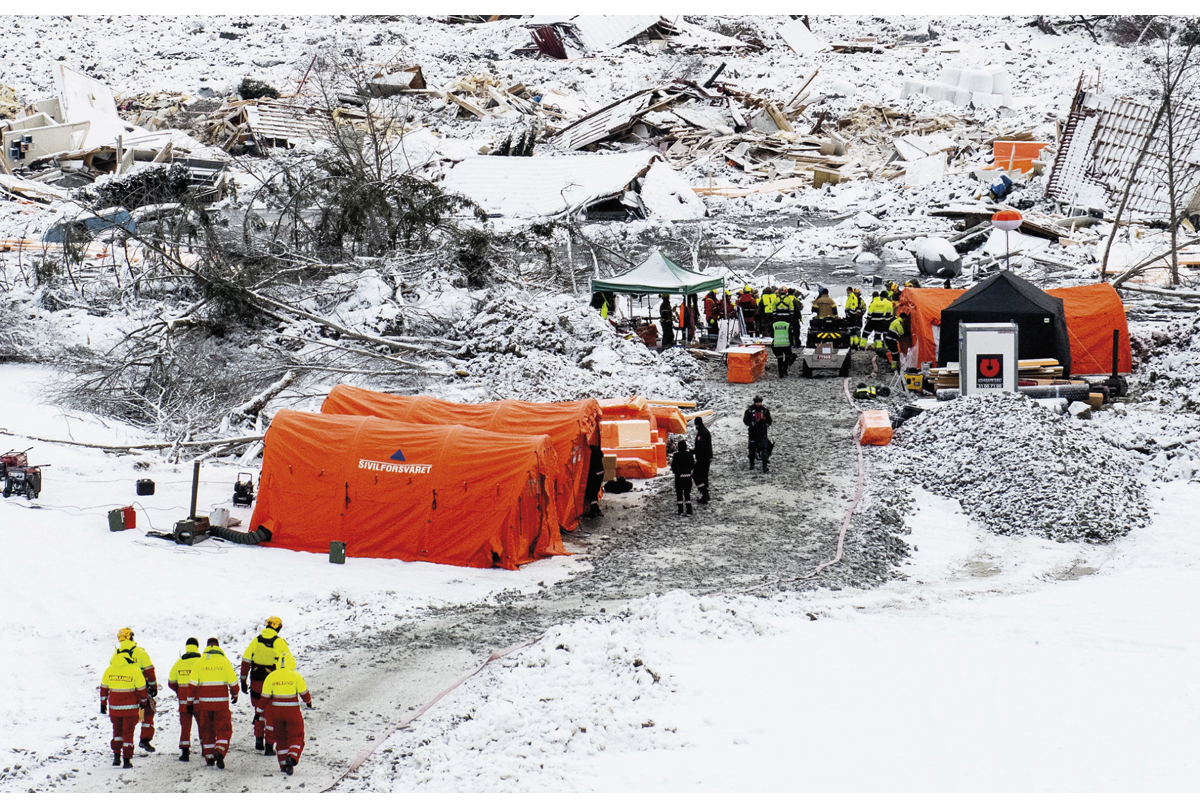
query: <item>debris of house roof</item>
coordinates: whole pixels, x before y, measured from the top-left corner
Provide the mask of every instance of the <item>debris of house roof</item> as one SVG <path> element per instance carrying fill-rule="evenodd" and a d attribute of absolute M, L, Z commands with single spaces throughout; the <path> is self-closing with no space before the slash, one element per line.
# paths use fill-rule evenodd
<path fill-rule="evenodd" d="M 828 45 L 813 34 L 807 25 L 799 19 L 795 19 L 782 26 L 778 33 L 793 51 L 802 56 L 810 56 L 829 47 Z"/>
<path fill-rule="evenodd" d="M 655 41 L 683 50 L 719 51 L 748 50 L 759 46 L 720 34 L 688 22 L 681 16 L 639 15 L 536 15 L 525 21 L 525 25 L 534 29 L 535 50 L 559 58 L 572 58 L 613 49 L 636 38 L 647 43 Z M 563 48 L 563 55 L 551 52 Z M 552 30 L 550 36 L 545 32 L 548 28 Z"/>
<path fill-rule="evenodd" d="M 448 172 L 444 184 L 446 190 L 472 199 L 491 215 L 510 217 L 551 217 L 581 213 L 601 203 L 615 203 L 635 216 L 647 215 L 672 221 L 706 215 L 703 204 L 683 181 L 665 164 L 650 177 L 649 171 L 660 158 L 652 149 L 618 154 L 547 157 L 480 157 L 463 161 Z"/>
<path fill-rule="evenodd" d="M 559 147 L 570 150 L 578 149 L 620 133 L 633 125 L 634 120 L 650 106 L 658 89 L 645 89 L 612 103 L 573 122 L 559 132 L 555 140 Z"/>
<path fill-rule="evenodd" d="M 1115 212 L 1133 176 L 1132 185 L 1124 217 L 1165 220 L 1169 215 L 1166 161 L 1168 157 L 1166 126 L 1153 130 L 1157 109 L 1142 104 L 1082 90 L 1077 92 L 1060 140 L 1059 151 L 1046 188 L 1046 197 L 1077 207 L 1106 208 Z M 1200 189 L 1196 185 L 1200 164 L 1200 149 L 1190 145 L 1200 142 L 1200 106 L 1177 104 L 1174 136 L 1176 143 L 1189 144 L 1188 149 L 1179 149 L 1175 158 L 1186 166 L 1176 174 L 1190 177 L 1191 188 L 1180 206 L 1189 210 L 1200 209 Z M 1149 136 L 1150 144 L 1140 166 L 1134 171 L 1140 153 Z"/>

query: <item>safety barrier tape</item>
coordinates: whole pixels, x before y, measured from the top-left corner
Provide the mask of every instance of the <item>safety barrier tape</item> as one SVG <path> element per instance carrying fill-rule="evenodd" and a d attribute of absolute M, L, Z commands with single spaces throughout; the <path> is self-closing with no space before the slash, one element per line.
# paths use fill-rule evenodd
<path fill-rule="evenodd" d="M 375 744 L 358 755 L 345 771 L 340 774 L 330 785 L 320 791 L 327 794 L 346 777 L 355 771 L 396 732 L 407 727 L 440 700 L 486 668 L 489 664 L 529 646 L 542 639 L 542 634 L 532 639 L 493 653 L 476 669 L 468 673 L 436 695 L 413 714 L 403 721 L 387 730 Z"/>

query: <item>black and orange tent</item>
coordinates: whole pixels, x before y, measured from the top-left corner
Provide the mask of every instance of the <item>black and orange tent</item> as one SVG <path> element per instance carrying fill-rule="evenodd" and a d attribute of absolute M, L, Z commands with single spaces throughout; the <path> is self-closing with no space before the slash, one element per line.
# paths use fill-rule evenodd
<path fill-rule="evenodd" d="M 1130 373 L 1133 369 L 1127 322 L 1122 301 L 1112 285 L 1099 283 L 1089 285 L 1045 290 L 1047 294 L 1062 301 L 1065 324 L 1070 347 L 1070 365 L 1072 373 L 1084 375 L 1109 375 L 1112 371 L 1112 346 L 1113 332 L 1118 331 L 1118 373 Z M 918 367 L 924 362 L 938 364 L 939 344 L 942 337 L 942 313 L 968 290 L 905 288 L 901 295 L 897 312 L 909 314 L 909 334 L 900 344 L 905 368 Z M 948 337 L 957 342 L 957 333 Z"/>
<path fill-rule="evenodd" d="M 539 404 L 513 400 L 471 404 L 453 403 L 427 396 L 399 396 L 343 385 L 336 385 L 322 404 L 322 413 L 377 417 L 406 423 L 438 425 L 461 425 L 492 432 L 527 436 L 548 435 L 557 453 L 558 463 L 553 479 L 557 489 L 559 523 L 564 530 L 573 530 L 590 505 L 585 494 L 593 461 L 591 447 L 595 447 L 597 457 L 594 465 L 602 472 L 599 457 L 600 442 L 599 427 L 601 412 L 596 399 Z"/>
<path fill-rule="evenodd" d="M 265 437 L 262 474 L 251 529 L 266 526 L 271 532 L 271 546 L 307 552 L 329 552 L 331 541 L 345 541 L 347 556 L 424 561 L 470 567 L 501 567 L 512 569 L 541 557 L 565 554 L 559 529 L 553 478 L 557 461 L 549 437 L 499 434 L 460 426 L 417 425 L 369 417 L 304 413 L 284 410 L 275 415 Z"/>

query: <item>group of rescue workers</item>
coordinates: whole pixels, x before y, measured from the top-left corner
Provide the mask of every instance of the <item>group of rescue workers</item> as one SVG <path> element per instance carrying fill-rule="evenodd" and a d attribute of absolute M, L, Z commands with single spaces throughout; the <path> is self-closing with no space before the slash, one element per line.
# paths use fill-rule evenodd
<path fill-rule="evenodd" d="M 314 708 L 305 680 L 296 670 L 296 662 L 285 640 L 279 634 L 283 621 L 273 616 L 242 653 L 239 677 L 215 637 L 208 638 L 202 653 L 197 638 L 187 638 L 184 652 L 171 668 L 168 684 L 178 697 L 181 761 L 190 761 L 192 726 L 194 718 L 206 765 L 224 769 L 232 733 L 231 705 L 237 704 L 239 693 L 249 691 L 252 708 L 255 749 L 276 757 L 281 771 L 291 776 L 303 752 L 305 737 L 304 720 L 299 706 L 302 700 L 308 709 Z M 158 690 L 155 668 L 147 651 L 136 643 L 130 627 L 118 631 L 118 646 L 101 680 L 100 711 L 109 715 L 112 723 L 113 766 L 132 768 L 135 732 L 141 723 L 139 748 L 152 753 Z"/>

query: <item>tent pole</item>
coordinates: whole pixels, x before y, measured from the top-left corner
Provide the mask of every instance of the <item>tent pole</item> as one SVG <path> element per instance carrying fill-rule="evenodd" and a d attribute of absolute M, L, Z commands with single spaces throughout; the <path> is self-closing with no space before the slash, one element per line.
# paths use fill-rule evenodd
<path fill-rule="evenodd" d="M 1006 271 L 1011 271 L 1011 251 L 1009 245 L 1009 232 L 1011 231 L 1005 230 L 1006 246 Z"/>

